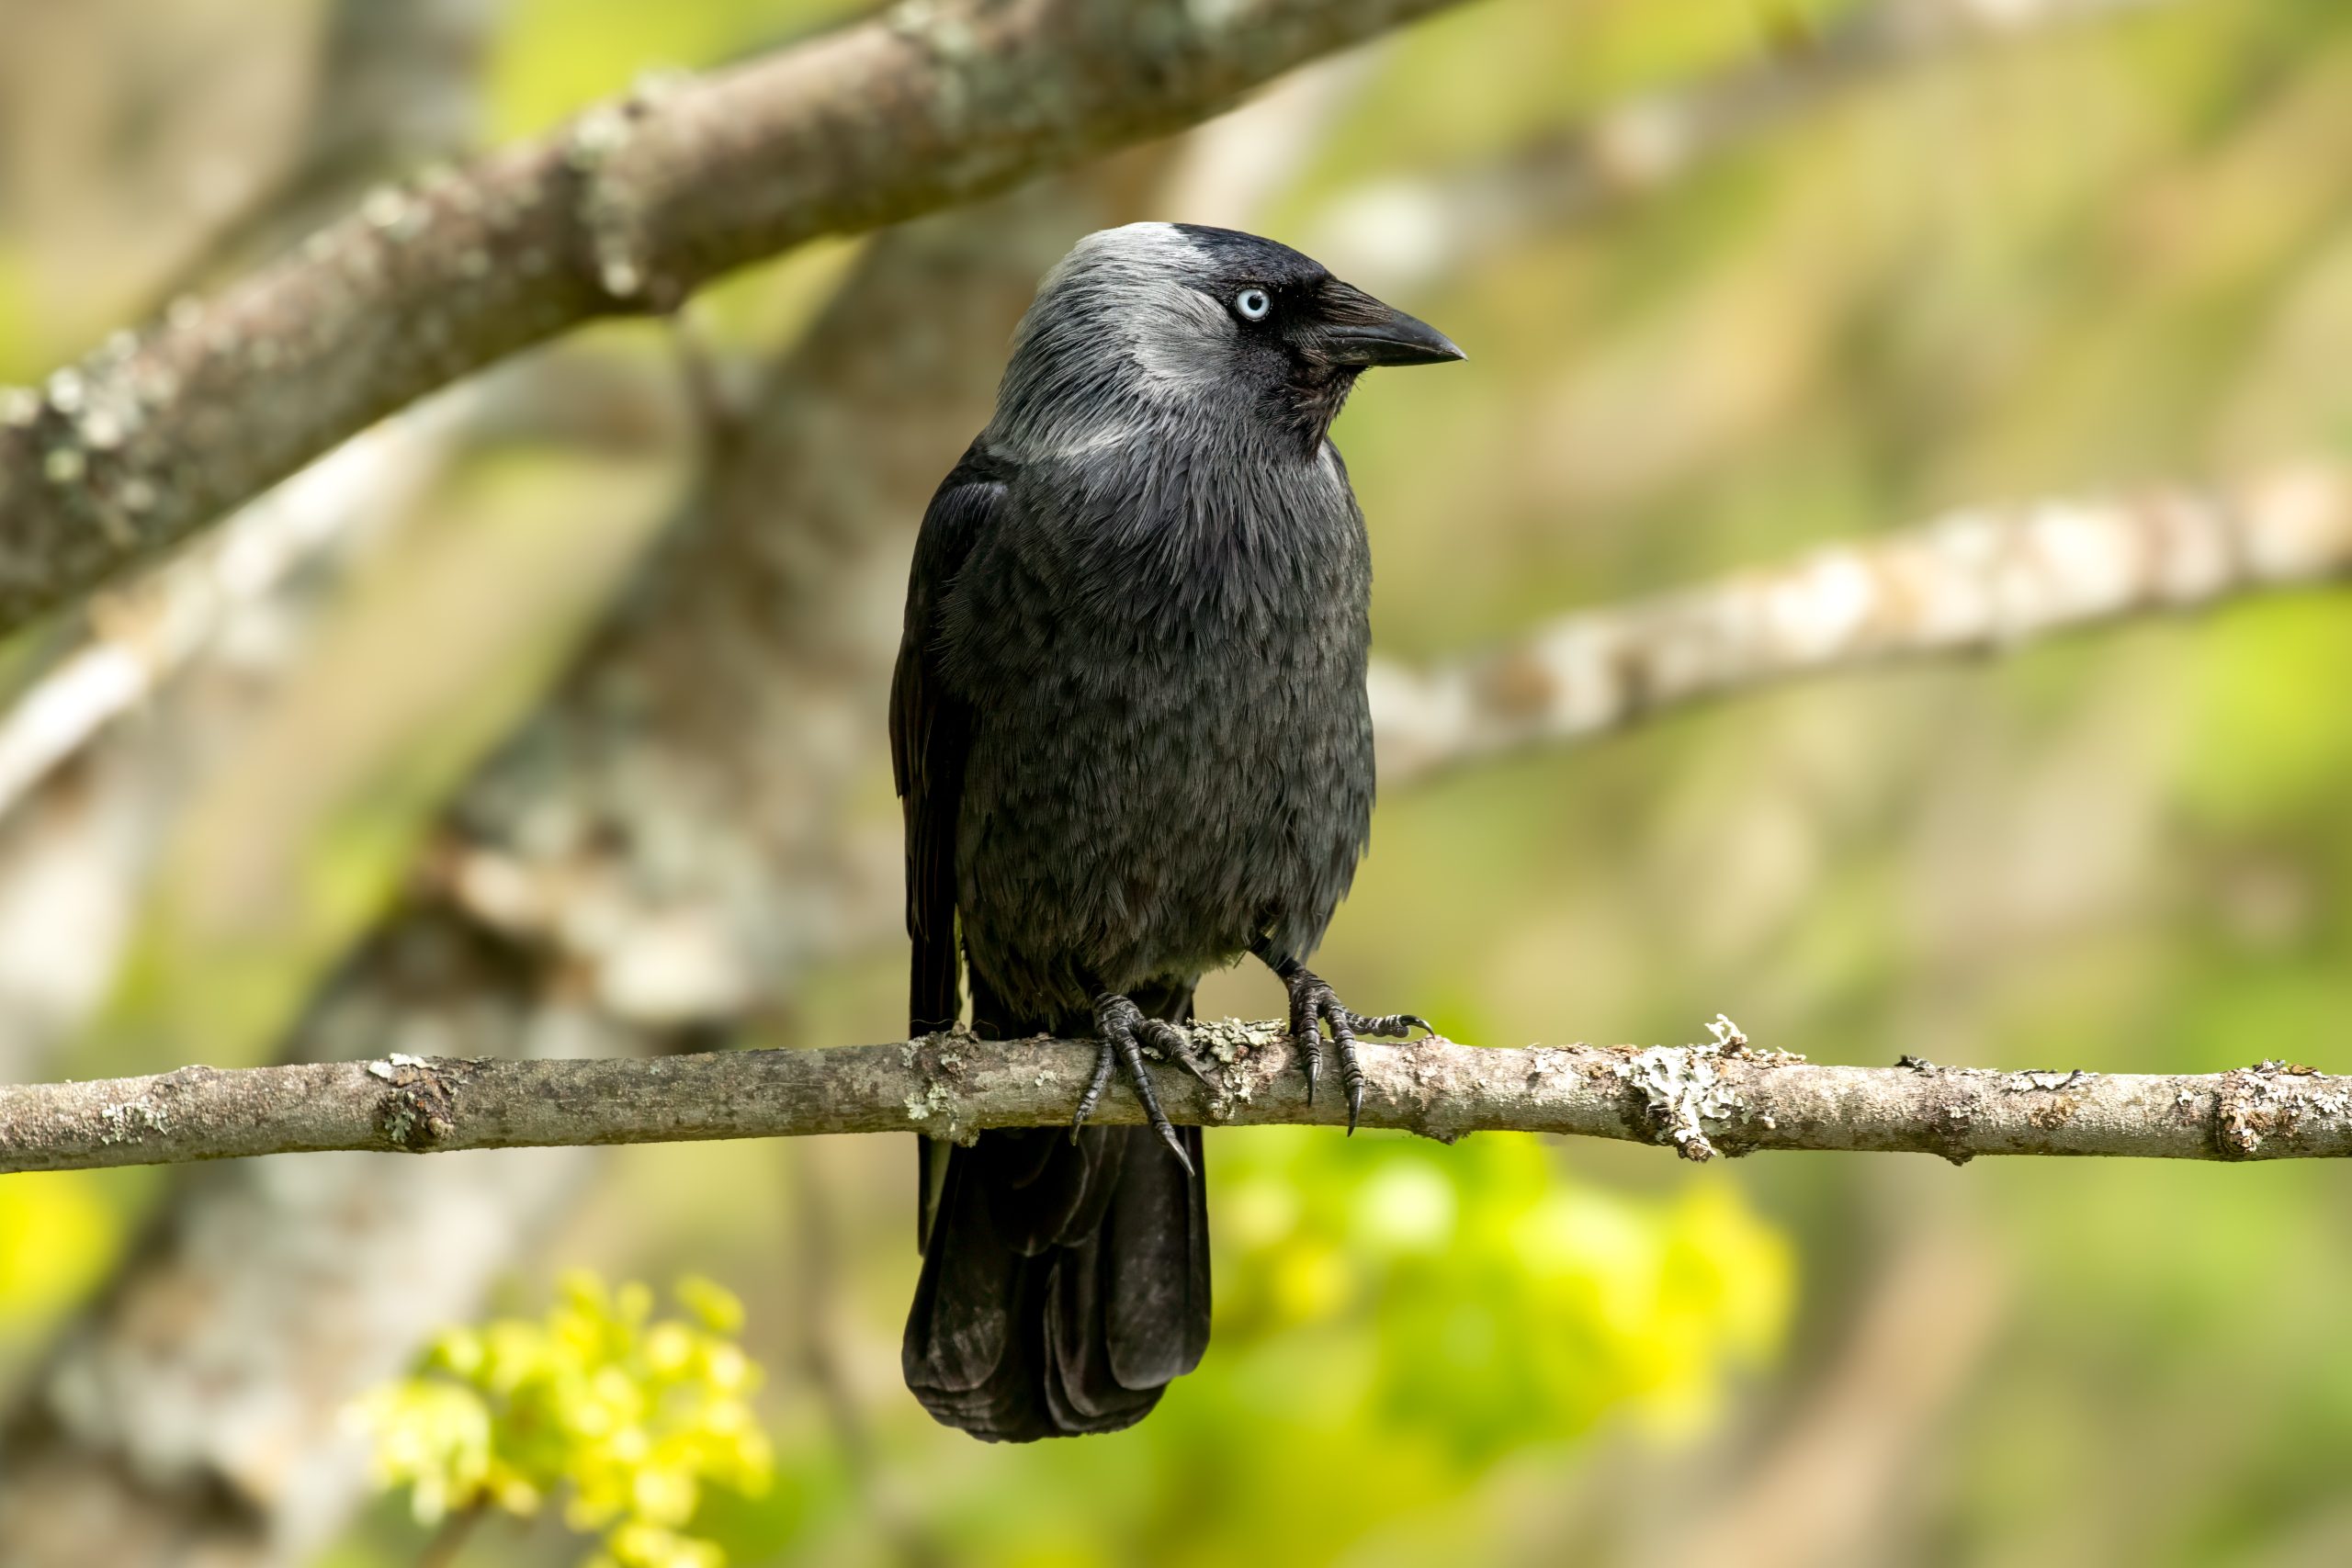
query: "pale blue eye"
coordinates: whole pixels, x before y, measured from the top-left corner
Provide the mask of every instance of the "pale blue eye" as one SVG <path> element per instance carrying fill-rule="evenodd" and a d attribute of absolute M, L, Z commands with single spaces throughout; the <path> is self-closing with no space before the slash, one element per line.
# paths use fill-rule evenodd
<path fill-rule="evenodd" d="M 1255 321 L 1263 320 L 1270 311 L 1272 301 L 1266 290 L 1256 288 L 1249 288 L 1242 290 L 1235 297 L 1234 305 L 1238 314 L 1248 321 Z"/>

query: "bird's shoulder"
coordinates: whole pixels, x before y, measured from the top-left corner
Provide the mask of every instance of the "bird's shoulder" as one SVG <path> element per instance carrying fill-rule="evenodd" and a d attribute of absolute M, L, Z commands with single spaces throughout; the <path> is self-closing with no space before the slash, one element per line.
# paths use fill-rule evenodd
<path fill-rule="evenodd" d="M 1019 476 L 1019 466 L 976 441 L 944 478 L 928 503 L 918 537 L 915 564 L 918 585 L 927 574 L 954 571 L 985 533 L 993 516 L 1003 509 L 1007 495 Z"/>

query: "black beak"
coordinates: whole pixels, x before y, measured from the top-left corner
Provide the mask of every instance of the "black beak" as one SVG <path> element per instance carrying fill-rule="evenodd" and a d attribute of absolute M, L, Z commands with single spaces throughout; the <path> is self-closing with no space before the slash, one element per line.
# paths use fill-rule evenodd
<path fill-rule="evenodd" d="M 1433 327 L 1349 285 L 1332 280 L 1322 288 L 1322 322 L 1319 345 L 1326 358 L 1339 365 L 1365 367 L 1442 363 L 1465 359 L 1464 352 Z"/>

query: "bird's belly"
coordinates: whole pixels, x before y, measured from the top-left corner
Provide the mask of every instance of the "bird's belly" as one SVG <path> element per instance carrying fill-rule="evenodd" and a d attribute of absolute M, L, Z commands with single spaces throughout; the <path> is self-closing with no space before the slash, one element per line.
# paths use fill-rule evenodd
<path fill-rule="evenodd" d="M 1083 675 L 1033 686 L 977 717 L 958 835 L 959 906 L 972 964 L 1000 995 L 1024 1006 L 1080 1006 L 1098 989 L 1125 990 L 1152 977 L 1194 974 L 1241 954 L 1262 931 L 1295 952 L 1313 943 L 1345 889 L 1364 834 L 1372 795 L 1372 759 L 1359 652 L 1311 644 L 1251 649 L 1249 656 L 1096 663 Z"/>

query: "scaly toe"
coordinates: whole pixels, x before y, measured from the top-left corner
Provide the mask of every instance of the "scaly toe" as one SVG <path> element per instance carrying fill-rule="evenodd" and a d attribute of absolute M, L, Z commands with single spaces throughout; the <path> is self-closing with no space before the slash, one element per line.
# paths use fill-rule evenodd
<path fill-rule="evenodd" d="M 1363 1095 L 1364 1077 L 1356 1053 L 1354 1039 L 1343 1034 L 1338 1042 L 1341 1057 L 1342 1074 L 1349 1111 L 1348 1132 L 1351 1137 L 1359 1121 Z"/>
<path fill-rule="evenodd" d="M 1183 1067 L 1205 1087 L 1216 1092 L 1220 1086 L 1195 1051 L 1188 1035 L 1177 1025 L 1159 1020 L 1148 1020 L 1138 1026 L 1138 1033 L 1166 1059 Z"/>
<path fill-rule="evenodd" d="M 1105 1041 L 1105 1052 L 1114 1053 L 1127 1076 L 1148 1121 L 1190 1176 L 1194 1168 L 1172 1124 L 1159 1104 L 1141 1049 L 1141 1041 L 1157 1024 L 1176 1033 L 1165 1021 L 1144 1019 L 1130 998 L 1107 993 L 1096 999 L 1095 1010 L 1098 1031 Z M 1107 1078 L 1107 1071 L 1098 1064 L 1097 1082 Z M 1176 1032 L 1181 1045 L 1183 1036 Z"/>
<path fill-rule="evenodd" d="M 1160 1106 L 1139 1052 L 1131 1048 L 1126 1064 L 1137 1096 L 1152 1126 L 1189 1176 L 1194 1174 L 1194 1168 L 1172 1123 Z"/>
<path fill-rule="evenodd" d="M 1096 1064 L 1090 1082 L 1080 1100 L 1070 1124 L 1070 1136 L 1073 1143 L 1098 1105 L 1115 1066 L 1116 1054 L 1113 1042 L 1106 1036 L 1101 1042 Z"/>
<path fill-rule="evenodd" d="M 1290 1032 L 1294 1048 L 1299 1054 L 1306 1088 L 1306 1103 L 1310 1106 L 1314 1103 L 1322 1063 L 1322 1036 L 1316 1011 L 1311 1007 L 1302 1010 L 1295 1009 Z"/>

